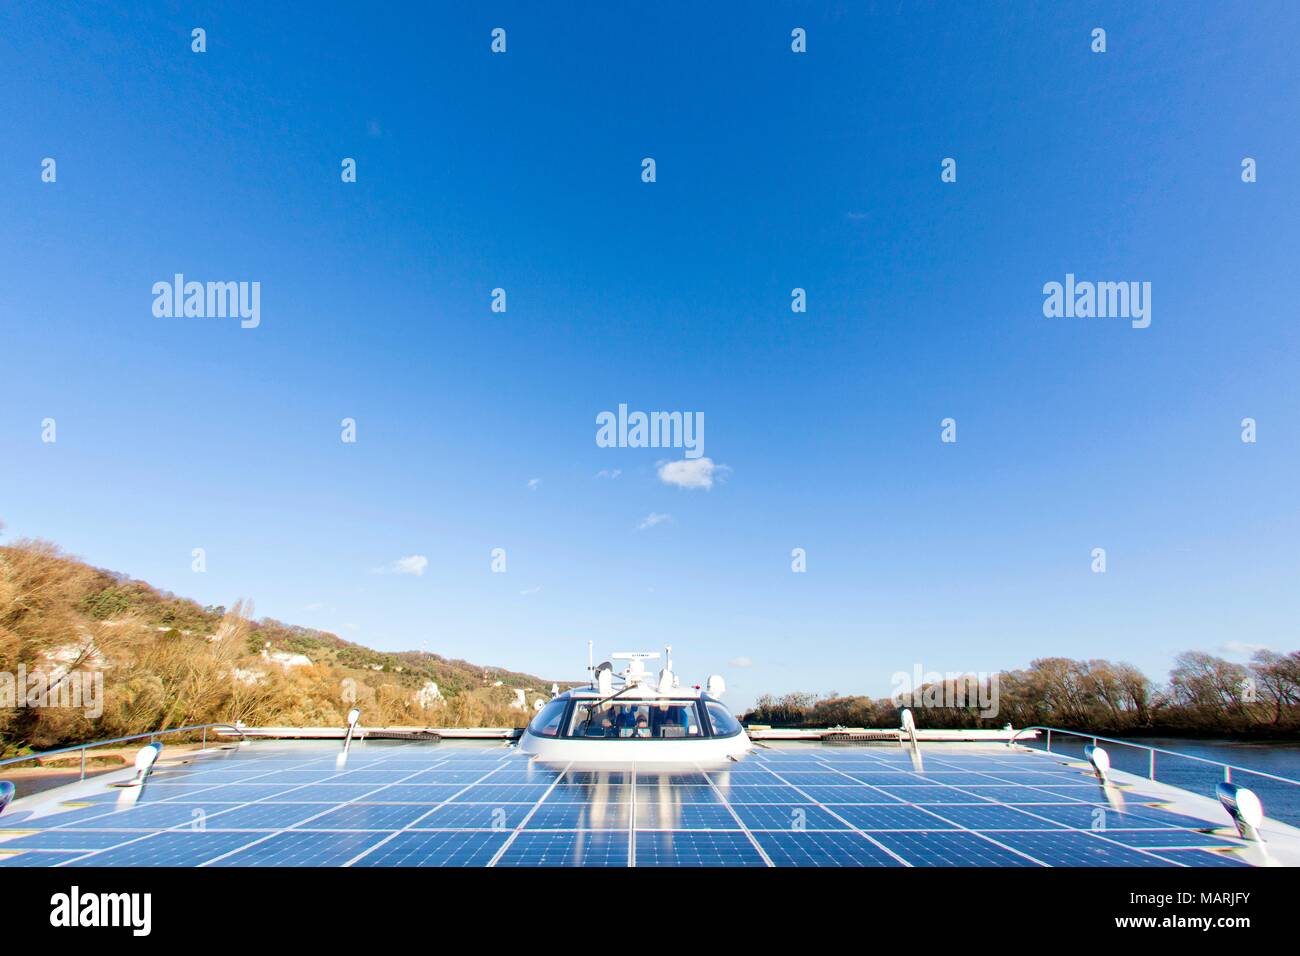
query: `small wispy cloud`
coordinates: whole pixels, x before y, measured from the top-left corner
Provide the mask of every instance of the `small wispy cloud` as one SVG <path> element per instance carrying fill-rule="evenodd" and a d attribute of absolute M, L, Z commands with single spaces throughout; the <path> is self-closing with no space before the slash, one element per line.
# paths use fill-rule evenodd
<path fill-rule="evenodd" d="M 314 602 L 304 606 L 303 611 L 313 611 L 322 609 L 324 605 L 320 602 Z"/>
<path fill-rule="evenodd" d="M 429 563 L 427 557 L 419 554 L 401 558 L 384 567 L 374 569 L 373 573 L 422 576 Z"/>
<path fill-rule="evenodd" d="M 640 521 L 637 530 L 644 530 L 672 520 L 672 516 L 669 514 L 652 512 Z"/>
<path fill-rule="evenodd" d="M 676 461 L 660 462 L 658 466 L 658 476 L 664 483 L 687 489 L 696 489 L 701 488 L 708 490 L 713 487 L 715 480 L 722 482 L 731 471 L 730 467 L 715 463 L 711 458 L 703 457 L 696 459 L 685 459 Z"/>
<path fill-rule="evenodd" d="M 1218 647 L 1219 653 L 1249 657 L 1260 651 L 1269 649 L 1267 645 L 1249 643 L 1237 641 L 1228 641 Z"/>
<path fill-rule="evenodd" d="M 622 474 L 622 470 L 617 468 L 613 469 L 603 469 L 598 472 L 595 477 L 599 479 L 603 478 L 612 480 L 617 478 Z"/>
<path fill-rule="evenodd" d="M 532 478 L 527 481 L 527 488 L 530 490 L 536 490 L 543 481 L 539 478 Z"/>
<path fill-rule="evenodd" d="M 536 586 L 521 590 L 519 593 L 521 596 L 525 596 L 539 593 L 543 590 L 543 586 Z"/>
<path fill-rule="evenodd" d="M 740 669 L 753 667 L 753 662 L 748 656 L 740 656 L 729 660 L 727 664 L 731 667 Z"/>

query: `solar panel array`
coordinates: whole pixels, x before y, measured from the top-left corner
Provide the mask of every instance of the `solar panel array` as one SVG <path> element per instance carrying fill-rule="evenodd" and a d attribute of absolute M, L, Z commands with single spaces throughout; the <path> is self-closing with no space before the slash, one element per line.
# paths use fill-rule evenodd
<path fill-rule="evenodd" d="M 1213 824 L 1138 802 L 1119 810 L 1107 804 L 1096 781 L 1050 757 L 1009 751 L 944 749 L 926 754 L 923 769 L 915 769 L 907 752 L 892 748 L 840 748 L 811 745 L 765 749 L 725 770 L 702 769 L 597 771 L 538 766 L 507 746 L 372 742 L 355 746 L 345 766 L 337 766 L 337 744 L 260 742 L 157 771 L 141 791 L 110 789 L 53 813 L 27 819 L 12 811 L 0 820 L 0 866 L 987 866 L 1160 866 L 1247 865 L 1231 856 L 1234 838 L 1206 832 Z"/>

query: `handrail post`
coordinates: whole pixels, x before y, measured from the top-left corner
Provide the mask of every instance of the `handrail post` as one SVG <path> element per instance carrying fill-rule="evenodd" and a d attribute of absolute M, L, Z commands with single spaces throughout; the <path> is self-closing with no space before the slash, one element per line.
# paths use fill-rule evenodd
<path fill-rule="evenodd" d="M 205 725 L 202 732 L 202 737 L 201 750 L 206 750 L 206 731 L 207 729 Z"/>
<path fill-rule="evenodd" d="M 1231 783 L 1231 775 L 1232 767 L 1225 765 L 1224 770 L 1224 779 L 1226 783 Z"/>
<path fill-rule="evenodd" d="M 1051 728 L 1047 728 L 1046 747 L 1047 752 L 1051 753 L 1052 737 L 1052 732 Z"/>
<path fill-rule="evenodd" d="M 80 778 L 83 782 L 86 777 L 86 748 L 82 747 L 80 751 Z"/>
<path fill-rule="evenodd" d="M 1156 769 L 1155 765 L 1156 761 L 1156 751 L 1152 748 L 1149 752 L 1149 779 L 1154 781 L 1156 778 Z"/>

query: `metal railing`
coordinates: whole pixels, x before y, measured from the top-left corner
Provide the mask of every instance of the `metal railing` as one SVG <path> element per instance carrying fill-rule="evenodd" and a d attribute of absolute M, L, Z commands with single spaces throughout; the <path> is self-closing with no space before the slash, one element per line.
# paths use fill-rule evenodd
<path fill-rule="evenodd" d="M 1045 732 L 1046 740 L 1045 752 L 1052 753 L 1052 734 L 1059 734 L 1090 740 L 1093 746 L 1101 742 L 1147 751 L 1149 755 L 1147 778 L 1156 781 L 1156 754 L 1162 754 L 1222 768 L 1224 781 L 1231 783 L 1233 772 L 1245 773 L 1275 781 L 1300 787 L 1300 781 L 1257 770 L 1180 752 L 1092 734 L 1039 725 L 1018 729 L 1007 742 L 1008 747 L 1013 746 L 1019 736 L 1030 731 Z"/>
<path fill-rule="evenodd" d="M 37 762 L 56 755 L 76 752 L 80 752 L 80 780 L 86 779 L 86 751 L 92 748 L 146 739 L 152 744 L 158 737 L 187 732 L 202 732 L 201 740 L 203 749 L 206 749 L 207 729 L 220 728 L 233 731 L 240 736 L 242 744 L 248 740 L 243 730 L 235 724 L 227 723 L 210 723 L 212 724 L 194 725 L 98 741 L 17 757 L 0 760 L 0 767 L 29 762 Z"/>

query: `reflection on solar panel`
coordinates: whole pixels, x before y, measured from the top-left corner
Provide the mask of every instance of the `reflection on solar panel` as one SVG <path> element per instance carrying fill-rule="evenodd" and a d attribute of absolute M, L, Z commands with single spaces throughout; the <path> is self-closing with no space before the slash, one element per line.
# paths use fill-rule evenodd
<path fill-rule="evenodd" d="M 1226 852 L 1241 842 L 1210 832 L 1208 822 L 1137 802 L 1118 810 L 1108 804 L 1094 780 L 1040 755 L 986 749 L 976 752 L 933 750 L 917 770 L 903 749 L 805 746 L 765 749 L 727 770 L 681 768 L 602 771 L 536 766 L 510 747 L 370 741 L 354 748 L 345 767 L 336 765 L 336 745 L 260 742 L 161 770 L 126 805 L 124 792 L 93 793 L 79 805 L 32 817 L 10 811 L 0 822 L 0 866 L 807 866 L 1241 866 Z"/>

